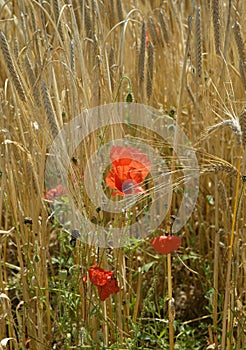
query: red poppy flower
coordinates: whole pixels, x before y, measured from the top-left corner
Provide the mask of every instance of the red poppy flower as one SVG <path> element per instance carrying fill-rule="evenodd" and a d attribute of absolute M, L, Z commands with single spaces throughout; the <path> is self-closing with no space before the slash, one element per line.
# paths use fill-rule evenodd
<path fill-rule="evenodd" d="M 154 238 L 154 239 L 151 244 L 153 248 L 154 249 L 160 254 L 168 254 L 177 250 L 181 245 L 181 238 L 177 236 L 173 236 L 172 235 L 168 236 L 161 236 Z"/>
<path fill-rule="evenodd" d="M 92 283 L 96 286 L 102 286 L 106 284 L 111 278 L 113 274 L 113 272 L 106 270 L 103 269 L 96 265 L 90 268 L 89 269 L 89 277 Z"/>
<path fill-rule="evenodd" d="M 109 187 L 117 191 L 112 194 L 114 195 L 118 194 L 122 196 L 141 193 L 145 192 L 143 188 L 140 185 L 144 180 L 148 174 L 151 168 L 151 164 L 149 160 L 145 154 L 141 151 L 135 148 L 127 148 L 119 146 L 113 146 L 110 153 L 110 157 L 113 167 L 106 177 L 106 182 Z"/>
<path fill-rule="evenodd" d="M 114 278 L 110 278 L 112 279 L 108 280 L 106 284 L 100 287 L 98 287 L 98 293 L 101 301 L 103 301 L 111 295 L 109 294 L 117 293 L 121 290 L 120 289 L 118 285 L 117 280 Z"/>
<path fill-rule="evenodd" d="M 56 198 L 58 198 L 66 194 L 67 191 L 66 188 L 59 184 L 60 185 L 58 185 L 54 188 L 50 189 L 49 191 L 45 191 L 45 199 L 52 201 Z"/>
<path fill-rule="evenodd" d="M 98 287 L 98 291 L 99 295 L 101 301 L 103 301 L 111 295 L 109 294 L 118 293 L 120 290 L 116 279 L 111 276 L 113 276 L 113 272 L 106 270 L 103 269 L 96 265 L 89 269 L 89 277 L 91 281 L 94 285 Z"/>

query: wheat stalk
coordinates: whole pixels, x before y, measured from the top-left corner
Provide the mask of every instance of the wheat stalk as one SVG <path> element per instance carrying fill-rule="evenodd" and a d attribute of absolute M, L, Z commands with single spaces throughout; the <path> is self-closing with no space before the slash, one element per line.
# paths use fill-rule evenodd
<path fill-rule="evenodd" d="M 35 99 L 35 101 L 38 107 L 42 106 L 41 105 L 40 99 L 40 95 L 37 83 L 36 78 L 33 71 L 28 55 L 25 55 L 25 64 L 28 77 L 30 84 L 33 90 L 33 95 Z"/>
<path fill-rule="evenodd" d="M 220 194 L 221 204 L 222 202 L 222 208 L 228 208 L 228 200 L 226 187 L 223 181 L 221 180 L 220 179 L 218 186 L 218 190 Z"/>
<path fill-rule="evenodd" d="M 109 67 L 110 77 L 111 91 L 115 90 L 114 89 L 114 75 L 115 77 L 114 68 L 114 48 L 111 46 L 109 54 Z"/>
<path fill-rule="evenodd" d="M 33 108 L 33 103 L 22 103 L 7 64 L 0 70 L 0 110 L 1 114 L 0 143 L 7 138 L 17 141 L 28 153 L 17 147 L 8 147 L 2 142 L 0 185 L 1 230 L 8 233 L 10 227 L 15 227 L 16 234 L 8 234 L 8 240 L 0 238 L 2 244 L 0 272 L 0 284 L 19 304 L 8 308 L 17 318 L 16 327 L 9 318 L 4 320 L 0 332 L 3 338 L 16 333 L 19 341 L 16 347 L 25 348 L 25 335 L 29 338 L 31 349 L 38 350 L 76 346 L 84 348 L 124 347 L 128 341 L 131 348 L 152 347 L 161 348 L 163 341 L 168 343 L 168 321 L 155 316 L 156 312 L 164 315 L 168 312 L 165 300 L 169 297 L 170 321 L 174 320 L 172 290 L 179 301 L 178 291 L 192 283 L 202 305 L 208 302 L 203 297 L 214 287 L 212 310 L 206 317 L 211 320 L 206 337 L 217 348 L 221 339 L 228 339 L 227 348 L 243 349 L 245 341 L 243 331 L 245 311 L 236 299 L 243 302 L 245 297 L 244 278 L 246 265 L 244 227 L 245 211 L 243 205 L 237 213 L 238 218 L 230 233 L 229 226 L 232 219 L 232 202 L 239 202 L 234 189 L 235 177 L 245 173 L 243 165 L 237 170 L 234 166 L 235 158 L 240 157 L 238 145 L 231 129 L 245 149 L 245 108 L 238 117 L 237 109 L 245 100 L 244 82 L 245 62 L 238 50 L 234 29 L 220 27 L 220 42 L 224 39 L 224 57 L 216 57 L 215 34 L 208 29 L 211 20 L 213 32 L 212 1 L 120 1 L 76 0 L 65 2 L 58 0 L 28 2 L 28 7 L 22 0 L 8 1 L 0 0 L 0 23 L 9 42 L 9 52 L 15 72 L 21 81 L 26 100 L 34 99 L 39 108 Z M 55 136 L 64 122 L 68 123 L 84 109 L 89 109 L 97 103 L 107 104 L 118 79 L 122 94 L 126 91 L 126 100 L 132 102 L 134 90 L 137 102 L 148 102 L 161 111 L 158 125 L 165 126 L 165 118 L 172 118 L 187 135 L 197 154 L 201 170 L 199 202 L 188 223 L 179 234 L 184 237 L 182 251 L 189 259 L 190 253 L 197 258 L 186 260 L 198 271 L 196 275 L 187 274 L 183 283 L 185 271 L 180 270 L 181 254 L 179 260 L 169 258 L 164 268 L 158 263 L 162 260 L 149 248 L 149 239 L 111 253 L 106 249 L 103 264 L 109 269 L 113 264 L 121 292 L 102 303 L 97 299 L 97 288 L 92 288 L 89 280 L 81 282 L 94 260 L 96 249 L 77 241 L 75 249 L 69 246 L 63 225 L 53 221 L 52 205 L 49 218 L 42 192 L 47 147 L 51 134 Z M 154 148 L 167 163 L 167 173 L 174 177 L 170 217 L 178 211 L 185 183 L 191 175 L 181 176 L 182 168 L 169 144 L 148 129 L 125 125 L 123 130 L 111 126 L 103 135 L 99 129 L 75 150 L 80 176 L 91 154 L 102 146 L 102 141 L 111 141 L 123 136 L 133 142 L 142 142 Z M 233 3 L 242 41 L 244 45 L 243 18 L 246 8 L 246 2 L 229 0 L 220 8 L 219 21 L 230 14 L 229 4 Z M 178 302 L 176 309 L 178 335 L 181 322 L 185 335 L 187 326 L 193 331 L 194 319 L 190 316 L 200 303 L 191 297 L 185 309 L 189 318 L 186 324 Z M 230 247 L 228 241 L 235 231 L 234 257 L 237 264 L 235 273 L 228 275 L 228 292 L 224 290 L 226 264 L 223 258 Z M 73 186 L 73 193 L 81 209 L 84 205 L 90 216 L 95 210 L 88 197 L 82 204 L 83 186 Z M 167 187 L 166 181 L 154 187 L 151 173 L 143 186 L 147 187 L 143 202 L 153 199 L 151 194 Z M 156 344 L 147 344 L 139 335 L 147 331 L 152 336 L 163 331 L 163 339 L 155 338 Z M 230 320 L 224 324 L 221 338 L 223 310 L 221 298 L 230 292 L 236 294 L 231 303 L 229 293 L 226 297 L 224 321 L 229 314 Z M 64 269 L 64 264 L 70 278 L 62 284 L 59 280 L 59 269 Z M 149 204 L 133 212 L 133 218 L 137 220 L 149 209 Z M 8 261 L 11 251 L 19 257 L 15 270 Z M 100 212 L 99 224 L 109 224 L 110 214 Z M 187 337 L 181 333 L 176 339 L 175 347 L 182 347 Z M 190 69 L 190 52 L 194 52 L 196 75 Z M 23 223 L 24 215 L 30 215 L 34 221 L 31 227 Z M 158 231 L 166 230 L 170 220 L 168 214 Z M 228 74 L 220 74 L 220 80 L 215 79 L 222 63 Z M 78 325 L 71 338 L 66 337 L 71 325 Z M 195 26 L 191 32 L 191 17 L 186 21 L 191 9 Z M 65 22 L 67 31 L 63 28 L 64 42 L 58 29 Z M 227 31 L 233 30 L 234 42 L 227 38 Z M 174 346 L 174 333 L 170 330 L 171 347 Z M 205 153 L 208 147 L 208 153 L 222 153 L 221 158 Z M 59 257 L 59 266 L 53 263 L 53 255 Z M 213 195 L 214 202 L 207 202 L 208 193 Z M 35 87 L 39 93 L 40 107 L 35 96 Z M 235 69 L 235 58 L 239 57 L 239 69 Z M 129 206 L 137 206 L 133 199 L 129 199 Z M 211 103 L 222 112 L 214 112 Z M 219 183 L 222 178 L 224 185 L 224 193 Z M 203 341 L 196 331 L 197 341 Z M 203 316 L 196 319 L 203 324 Z M 148 29 L 152 24 L 155 34 Z M 33 128 L 33 119 L 39 127 Z M 170 165 L 174 158 L 173 173 Z M 200 290 L 200 277 L 204 283 Z M 195 346 L 196 337 L 190 342 Z M 145 272 L 149 263 L 153 265 Z M 124 18 L 123 8 L 128 15 Z M 171 125 L 168 134 L 173 132 Z M 89 19 L 89 26 L 84 23 Z"/>

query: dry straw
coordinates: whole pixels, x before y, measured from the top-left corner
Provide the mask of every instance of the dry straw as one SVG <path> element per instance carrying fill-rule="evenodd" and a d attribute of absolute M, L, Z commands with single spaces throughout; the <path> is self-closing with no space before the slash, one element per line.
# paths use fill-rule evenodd
<path fill-rule="evenodd" d="M 228 199 L 226 187 L 223 181 L 221 179 L 218 184 L 218 192 L 219 190 L 221 203 L 223 209 L 227 209 L 228 207 Z"/>
<path fill-rule="evenodd" d="M 9 271 L 9 247 L 3 244 L 0 284 L 19 305 L 8 311 L 14 315 L 16 326 L 10 318 L 4 320 L 0 332 L 2 338 L 12 336 L 18 340 L 18 348 L 25 348 L 25 335 L 32 350 L 68 347 L 102 348 L 107 347 L 125 348 L 128 344 L 132 348 L 161 348 L 168 343 L 168 328 L 170 324 L 170 349 L 185 346 L 192 348 L 199 342 L 201 348 L 220 348 L 223 337 L 223 350 L 229 348 L 244 349 L 245 310 L 237 305 L 237 301 L 245 302 L 245 237 L 244 233 L 245 207 L 237 208 L 240 197 L 235 181 L 235 174 L 241 182 L 241 173 L 245 174 L 243 164 L 235 168 L 235 159 L 241 155 L 235 135 L 241 137 L 241 145 L 246 146 L 246 108 L 237 116 L 238 106 L 245 106 L 245 92 L 241 85 L 245 72 L 243 18 L 246 8 L 246 1 L 237 6 L 237 25 L 229 31 L 235 38 L 227 41 L 228 47 L 224 62 L 229 74 L 222 74 L 218 82 L 216 78 L 221 70 L 222 57 L 216 57 L 215 42 L 226 41 L 226 31 L 220 26 L 218 38 L 207 29 L 209 22 L 213 32 L 213 10 L 216 27 L 228 15 L 230 0 L 219 10 L 220 1 L 198 1 L 193 15 L 194 27 L 191 33 L 191 2 L 183 6 L 181 1 L 138 1 L 132 2 L 112 0 L 106 2 L 96 0 L 65 2 L 58 0 L 54 2 L 34 2 L 27 9 L 21 0 L 5 2 L 0 23 L 4 29 L 0 39 L 3 65 L 1 71 L 1 120 L 0 137 L 8 141 L 2 145 L 0 209 L 3 213 L 0 230 L 8 231 L 13 225 L 17 232 L 7 239 L 13 239 L 17 271 Z M 138 102 L 151 105 L 171 115 L 185 132 L 195 149 L 201 171 L 198 202 L 191 218 L 179 234 L 184 237 L 179 259 L 164 259 L 164 267 L 160 264 L 162 257 L 154 256 L 149 243 L 150 237 L 144 241 L 136 241 L 133 246 L 114 250 L 112 255 L 107 248 L 101 261 L 102 251 L 78 241 L 75 248 L 70 247 L 63 225 L 59 226 L 53 220 L 53 208 L 48 214 L 43 192 L 46 152 L 51 136 L 56 136 L 64 121 L 69 122 L 83 108 L 88 109 L 97 103 L 107 103 L 116 95 L 122 102 L 125 92 L 132 103 L 133 91 Z M 172 207 L 158 231 L 169 229 L 169 222 L 180 206 L 184 183 L 189 178 L 181 176 L 182 166 L 169 146 L 146 128 L 131 127 L 126 125 L 124 130 L 114 127 L 105 132 L 97 129 L 75 153 L 78 160 L 76 171 L 79 177 L 90 155 L 107 141 L 115 140 L 119 135 L 134 141 L 143 141 L 155 148 L 173 173 Z M 83 277 L 97 258 L 105 268 L 114 270 L 121 289 L 120 293 L 102 303 L 95 296 L 96 290 Z M 89 218 L 97 212 L 88 199 L 80 201 L 85 189 L 82 184 L 75 195 L 78 205 L 85 205 Z M 187 345 L 187 332 L 193 332 L 197 320 L 209 331 L 202 336 L 196 332 Z M 179 288 L 187 297 L 185 315 L 181 315 Z M 103 224 L 112 224 L 110 215 L 102 211 L 96 218 Z M 198 274 L 186 273 L 179 263 L 184 257 L 189 257 L 186 264 Z M 174 320 L 172 293 L 176 300 L 176 331 L 171 327 Z M 156 314 L 166 315 L 169 298 L 170 320 L 156 318 Z M 156 341 L 155 345 L 137 335 L 147 333 Z M 191 51 L 194 55 L 195 75 L 189 68 Z M 67 280 L 59 280 L 59 269 L 68 271 Z M 32 228 L 22 222 L 26 214 L 32 218 Z M 67 337 L 73 324 L 80 330 Z M 133 217 L 136 221 L 142 208 L 134 209 Z M 64 42 L 59 33 L 60 24 L 67 23 L 63 28 Z M 155 26 L 156 34 L 150 33 L 148 22 Z M 147 180 L 148 194 L 152 191 L 152 180 Z M 30 42 L 27 34 L 23 36 L 23 24 L 29 31 Z M 189 293 L 188 285 L 193 285 L 195 295 Z M 41 104 L 40 108 L 33 108 L 33 100 Z M 10 139 L 17 141 L 19 146 L 9 145 Z M 214 296 L 208 299 L 203 297 L 212 291 Z M 123 10 L 130 15 L 125 22 Z M 180 139 L 176 136 L 175 145 L 179 146 Z M 229 249 L 234 258 L 227 259 Z M 27 100 L 31 102 L 24 104 L 19 96 Z M 152 39 L 157 40 L 158 46 L 154 46 Z M 118 83 L 121 94 L 116 94 Z M 160 338 L 155 337 L 156 333 L 164 335 Z M 31 90 L 33 97 L 25 94 Z M 70 185 L 73 192 L 78 187 Z M 215 200 L 208 201 L 208 194 Z M 235 240 L 229 241 L 235 233 Z"/>
<path fill-rule="evenodd" d="M 35 99 L 35 101 L 38 107 L 40 107 L 41 106 L 40 97 L 39 89 L 38 88 L 36 78 L 32 68 L 30 60 L 27 54 L 25 57 L 25 65 L 29 82 L 31 86 L 33 91 L 33 95 Z"/>
<path fill-rule="evenodd" d="M 111 91 L 115 90 L 114 89 L 114 79 L 115 75 L 114 70 L 114 48 L 112 47 L 110 48 L 109 57 L 109 67 L 110 77 Z"/>

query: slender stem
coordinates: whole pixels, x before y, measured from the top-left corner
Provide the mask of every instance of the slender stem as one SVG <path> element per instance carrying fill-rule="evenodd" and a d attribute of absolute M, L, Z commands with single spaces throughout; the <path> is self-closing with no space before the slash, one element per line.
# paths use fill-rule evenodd
<path fill-rule="evenodd" d="M 218 188 L 218 184 L 217 175 L 215 178 L 215 230 L 214 251 L 214 278 L 213 285 L 214 289 L 213 302 L 213 328 L 214 342 L 216 347 L 218 347 L 217 323 L 218 319 L 218 296 L 219 276 L 219 255 L 220 251 L 219 244 L 220 237 L 219 224 L 219 219 L 218 215 L 219 213 L 218 192 L 219 194 Z"/>
<path fill-rule="evenodd" d="M 104 320 L 103 325 L 104 340 L 104 344 L 107 348 L 108 346 L 109 339 L 108 326 L 107 311 L 106 304 L 105 302 L 102 302 L 102 311 Z"/>
<path fill-rule="evenodd" d="M 174 319 L 174 311 L 172 293 L 172 283 L 171 264 L 171 254 L 168 254 L 167 257 L 167 261 L 168 279 L 168 306 L 169 324 L 169 340 L 170 350 L 174 350 L 174 329 L 173 325 Z"/>
<path fill-rule="evenodd" d="M 238 172 L 236 186 L 236 188 L 234 206 L 232 224 L 230 243 L 229 250 L 228 259 L 227 270 L 226 281 L 225 292 L 224 307 L 223 312 L 222 333 L 222 339 L 221 350 L 225 350 L 226 349 L 226 345 L 227 323 L 227 316 L 230 315 L 230 302 L 229 298 L 231 290 L 230 282 L 231 272 L 232 256 L 233 252 L 234 240 L 236 221 L 240 198 L 239 190 L 240 178 L 240 157 L 238 160 L 238 168 L 237 166 Z"/>
<path fill-rule="evenodd" d="M 122 77 L 119 84 L 116 95 L 114 99 L 114 103 L 116 101 L 120 91 L 120 89 L 124 80 L 127 80 L 128 82 L 128 89 L 131 90 L 132 90 L 131 83 L 131 81 L 129 77 L 127 76 L 122 76 Z"/>
<path fill-rule="evenodd" d="M 172 286 L 171 263 L 171 254 L 168 254 L 167 257 L 168 279 L 168 304 L 169 326 L 169 338 L 170 350 L 174 350 L 174 330 L 173 325 L 175 314 L 174 302 L 172 296 Z M 186 44 L 186 48 L 184 57 L 183 68 L 181 76 L 180 89 L 179 91 L 178 104 L 176 122 L 179 126 L 179 120 L 181 113 L 181 108 L 182 104 L 181 103 L 185 77 L 186 68 L 188 53 L 190 38 L 192 18 L 191 15 L 188 19 L 188 32 Z M 178 136 L 177 129 L 176 127 L 174 138 L 174 148 L 175 150 L 178 143 Z M 173 172 L 175 168 L 175 161 L 173 156 L 173 160 L 171 166 Z M 170 220 L 170 209 L 168 215 Z M 168 230 L 170 234 L 170 226 Z"/>

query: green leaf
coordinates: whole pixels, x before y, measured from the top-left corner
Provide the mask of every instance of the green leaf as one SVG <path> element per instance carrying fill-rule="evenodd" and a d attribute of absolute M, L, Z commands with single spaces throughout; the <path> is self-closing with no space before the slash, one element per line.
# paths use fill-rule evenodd
<path fill-rule="evenodd" d="M 157 261 L 153 261 L 151 262 L 146 264 L 142 266 L 142 271 L 144 272 L 148 272 L 153 265 L 157 263 Z"/>

